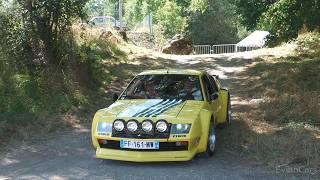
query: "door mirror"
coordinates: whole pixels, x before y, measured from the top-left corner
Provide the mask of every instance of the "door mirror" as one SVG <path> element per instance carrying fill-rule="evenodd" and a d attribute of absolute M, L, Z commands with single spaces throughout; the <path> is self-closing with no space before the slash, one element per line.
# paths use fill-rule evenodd
<path fill-rule="evenodd" d="M 112 96 L 112 98 L 113 102 L 117 101 L 117 100 L 119 97 L 117 93 L 113 93 Z"/>
<path fill-rule="evenodd" d="M 217 97 L 219 97 L 217 93 L 215 93 L 210 96 L 210 101 L 214 101 L 215 100 L 219 98 Z"/>
<path fill-rule="evenodd" d="M 219 78 L 220 80 L 219 75 L 213 75 L 211 76 L 219 80 Z"/>

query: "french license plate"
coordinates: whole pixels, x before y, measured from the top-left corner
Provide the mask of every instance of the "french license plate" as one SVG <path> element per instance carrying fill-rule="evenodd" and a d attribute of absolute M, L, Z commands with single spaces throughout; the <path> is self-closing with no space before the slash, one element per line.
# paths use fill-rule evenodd
<path fill-rule="evenodd" d="M 136 149 L 159 149 L 159 141 L 144 141 L 128 140 L 120 140 L 120 146 L 121 148 Z"/>

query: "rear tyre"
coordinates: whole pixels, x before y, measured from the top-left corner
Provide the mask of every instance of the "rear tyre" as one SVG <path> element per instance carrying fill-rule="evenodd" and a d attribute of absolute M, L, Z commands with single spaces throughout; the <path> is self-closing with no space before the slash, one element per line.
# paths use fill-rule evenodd
<path fill-rule="evenodd" d="M 205 155 L 206 153 L 206 156 L 210 157 L 214 155 L 216 146 L 216 137 L 215 130 L 213 122 L 210 123 L 208 138 L 207 147 L 207 149 Z"/>

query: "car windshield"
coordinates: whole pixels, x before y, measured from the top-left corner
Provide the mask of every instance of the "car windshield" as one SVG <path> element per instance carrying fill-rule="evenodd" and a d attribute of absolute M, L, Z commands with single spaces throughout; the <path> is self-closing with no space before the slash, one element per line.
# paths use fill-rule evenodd
<path fill-rule="evenodd" d="M 192 75 L 173 75 L 168 74 L 164 75 L 162 74 L 160 75 L 140 75 L 135 78 L 129 85 L 127 89 L 125 90 L 120 98 L 123 99 L 172 99 L 193 100 L 197 100 L 202 101 L 203 99 L 200 83 L 198 76 Z"/>

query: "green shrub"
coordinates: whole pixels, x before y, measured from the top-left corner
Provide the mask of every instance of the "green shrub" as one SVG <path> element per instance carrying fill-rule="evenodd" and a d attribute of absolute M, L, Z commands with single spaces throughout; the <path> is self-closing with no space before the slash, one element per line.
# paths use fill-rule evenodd
<path fill-rule="evenodd" d="M 301 55 L 315 57 L 320 59 L 320 33 L 318 32 L 314 32 L 312 33 L 308 33 L 300 35 L 299 36 L 296 41 L 297 45 L 298 45 L 297 50 L 297 52 Z"/>
<path fill-rule="evenodd" d="M 187 22 L 186 17 L 182 17 L 181 14 L 181 7 L 177 5 L 174 1 L 166 1 L 166 2 L 163 7 L 160 7 L 157 12 L 155 16 L 157 20 L 159 26 L 161 26 L 165 32 L 165 34 L 171 35 L 175 35 L 175 34 L 184 32 L 185 29 L 187 25 Z"/>

